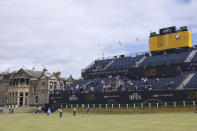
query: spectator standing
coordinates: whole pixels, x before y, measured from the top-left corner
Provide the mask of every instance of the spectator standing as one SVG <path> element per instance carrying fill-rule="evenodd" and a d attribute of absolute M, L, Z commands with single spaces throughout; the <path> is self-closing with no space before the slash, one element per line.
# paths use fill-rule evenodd
<path fill-rule="evenodd" d="M 141 82 L 144 82 L 144 77 L 142 75 Z"/>
<path fill-rule="evenodd" d="M 60 117 L 61 119 L 63 112 L 62 114 L 62 109 L 59 109 Z"/>
<path fill-rule="evenodd" d="M 73 111 L 73 116 L 76 116 L 76 108 L 74 106 Z"/>
<path fill-rule="evenodd" d="M 183 76 L 184 78 L 185 80 L 187 76 L 187 75 L 185 72 Z"/>
<path fill-rule="evenodd" d="M 11 112 L 13 115 L 14 111 L 14 105 L 12 105 Z"/>
<path fill-rule="evenodd" d="M 47 115 L 50 115 L 51 113 L 51 109 L 49 108 L 48 107 Z"/>
<path fill-rule="evenodd" d="M 12 109 L 10 105 L 9 106 L 9 113 L 11 114 L 12 113 Z"/>
<path fill-rule="evenodd" d="M 136 84 L 135 86 L 135 90 L 138 90 L 138 86 Z"/>
<path fill-rule="evenodd" d="M 90 114 L 90 107 L 88 107 L 87 111 L 88 117 Z"/>

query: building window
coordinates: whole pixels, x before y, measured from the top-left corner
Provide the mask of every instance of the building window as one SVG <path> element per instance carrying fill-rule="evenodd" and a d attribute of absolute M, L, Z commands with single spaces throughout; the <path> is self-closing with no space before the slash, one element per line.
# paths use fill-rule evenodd
<path fill-rule="evenodd" d="M 53 82 L 50 82 L 50 89 L 53 89 Z"/>
<path fill-rule="evenodd" d="M 18 86 L 19 80 L 20 79 L 16 79 L 16 86 Z"/>
<path fill-rule="evenodd" d="M 38 96 L 35 96 L 35 103 L 38 104 Z"/>
<path fill-rule="evenodd" d="M 26 84 L 29 85 L 29 79 L 26 79 Z"/>
<path fill-rule="evenodd" d="M 16 84 L 16 80 L 14 78 L 13 82 L 13 86 L 17 85 Z"/>
<path fill-rule="evenodd" d="M 19 78 L 20 84 L 24 84 L 24 79 L 20 79 Z"/>
<path fill-rule="evenodd" d="M 34 84 L 34 94 L 36 91 L 36 86 Z"/>
<path fill-rule="evenodd" d="M 62 90 L 63 88 L 63 84 L 61 82 L 60 87 Z"/>
<path fill-rule="evenodd" d="M 57 87 L 57 82 L 54 82 L 54 88 L 56 91 Z"/>
<path fill-rule="evenodd" d="M 11 86 L 13 82 L 12 83 L 13 80 L 11 78 L 10 82 L 10 86 Z"/>
<path fill-rule="evenodd" d="M 20 92 L 20 97 L 23 97 L 23 92 Z"/>

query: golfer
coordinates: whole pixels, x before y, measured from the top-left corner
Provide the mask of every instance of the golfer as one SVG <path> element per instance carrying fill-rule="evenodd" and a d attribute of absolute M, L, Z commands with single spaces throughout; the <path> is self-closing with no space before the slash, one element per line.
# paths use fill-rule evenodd
<path fill-rule="evenodd" d="M 76 116 L 76 108 L 74 106 L 73 111 L 73 116 Z"/>

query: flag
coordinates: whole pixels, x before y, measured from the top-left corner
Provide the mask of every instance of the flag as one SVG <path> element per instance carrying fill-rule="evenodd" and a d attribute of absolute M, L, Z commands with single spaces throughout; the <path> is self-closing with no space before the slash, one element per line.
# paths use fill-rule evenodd
<path fill-rule="evenodd" d="M 119 43 L 118 41 L 119 45 L 123 45 L 122 44 L 119 40 Z"/>
<path fill-rule="evenodd" d="M 139 40 L 136 36 L 136 41 L 139 42 Z"/>

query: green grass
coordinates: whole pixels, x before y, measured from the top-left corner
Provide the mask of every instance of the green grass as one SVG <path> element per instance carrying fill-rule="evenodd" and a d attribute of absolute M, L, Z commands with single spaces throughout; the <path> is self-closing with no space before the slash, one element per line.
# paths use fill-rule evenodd
<path fill-rule="evenodd" d="M 49 116 L 45 114 L 37 114 L 33 116 L 32 114 L 22 114 L 18 113 L 13 115 L 7 114 L 0 114 L 0 131 L 197 131 L 197 114 L 193 113 L 174 113 L 152 114 L 133 114 L 128 115 L 112 114 L 93 114 L 88 117 L 86 114 L 78 114 L 74 118 L 71 113 L 63 113 L 63 118 L 59 118 L 59 114 L 55 113 Z"/>

